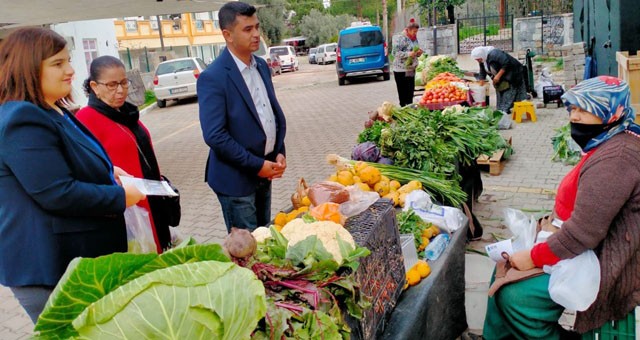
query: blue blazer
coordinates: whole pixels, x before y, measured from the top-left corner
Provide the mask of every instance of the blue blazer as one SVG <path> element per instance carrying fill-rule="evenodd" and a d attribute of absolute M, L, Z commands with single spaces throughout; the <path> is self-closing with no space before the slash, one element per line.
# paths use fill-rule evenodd
<path fill-rule="evenodd" d="M 127 250 L 126 232 L 123 215 L 125 208 L 125 194 L 123 189 L 113 183 L 110 173 L 111 163 L 95 138 L 95 144 L 83 136 L 81 130 L 88 136 L 94 136 L 72 116 L 77 128 L 54 110 L 45 110 L 28 102 L 8 102 L 0 106 L 0 278 L 0 284 L 7 286 L 40 285 L 55 285 L 72 259 L 77 256 L 92 257 Z"/>
<path fill-rule="evenodd" d="M 258 70 L 265 85 L 275 117 L 277 130 L 274 151 L 268 155 L 264 155 L 266 136 L 248 88 L 229 50 L 225 48 L 218 58 L 198 77 L 197 88 L 200 121 L 204 139 L 210 150 L 205 173 L 205 180 L 216 193 L 231 196 L 247 196 L 253 193 L 259 180 L 258 174 L 265 160 L 274 161 L 278 154 L 285 154 L 284 140 L 286 129 L 285 117 L 276 97 L 269 69 L 265 61 L 255 56 Z"/>

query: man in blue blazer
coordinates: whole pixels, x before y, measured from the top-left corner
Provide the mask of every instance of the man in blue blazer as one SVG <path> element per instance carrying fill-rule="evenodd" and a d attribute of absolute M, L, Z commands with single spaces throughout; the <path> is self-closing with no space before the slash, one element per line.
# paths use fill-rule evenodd
<path fill-rule="evenodd" d="M 286 168 L 284 139 L 286 130 L 285 117 L 277 100 L 268 67 L 265 61 L 252 55 L 260 46 L 260 29 L 255 7 L 242 2 L 228 2 L 219 10 L 219 22 L 227 47 L 214 62 L 200 76 L 197 83 L 200 121 L 204 139 L 210 149 L 204 178 L 216 194 L 220 202 L 227 230 L 230 231 L 232 226 L 251 230 L 270 223 L 271 181 L 282 176 Z"/>

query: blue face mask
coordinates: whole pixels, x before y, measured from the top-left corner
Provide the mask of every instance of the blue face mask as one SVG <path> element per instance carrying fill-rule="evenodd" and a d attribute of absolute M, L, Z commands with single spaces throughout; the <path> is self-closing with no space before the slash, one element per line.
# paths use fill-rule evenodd
<path fill-rule="evenodd" d="M 571 129 L 571 136 L 578 145 L 584 150 L 590 140 L 598 136 L 604 132 L 606 132 L 620 123 L 620 120 L 609 124 L 592 124 L 570 123 Z"/>

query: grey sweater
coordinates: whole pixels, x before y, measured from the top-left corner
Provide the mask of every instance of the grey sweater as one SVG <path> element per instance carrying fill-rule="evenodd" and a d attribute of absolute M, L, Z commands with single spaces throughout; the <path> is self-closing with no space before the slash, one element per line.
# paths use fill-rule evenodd
<path fill-rule="evenodd" d="M 581 169 L 575 205 L 571 218 L 564 222 L 562 228 L 547 240 L 552 251 L 562 259 L 572 258 L 589 249 L 593 249 L 600 260 L 601 274 L 600 289 L 596 300 L 587 311 L 577 313 L 575 328 L 580 333 L 599 327 L 609 320 L 618 320 L 623 318 L 636 306 L 640 304 L 640 138 L 624 133 L 620 133 L 601 145 L 585 163 Z"/>

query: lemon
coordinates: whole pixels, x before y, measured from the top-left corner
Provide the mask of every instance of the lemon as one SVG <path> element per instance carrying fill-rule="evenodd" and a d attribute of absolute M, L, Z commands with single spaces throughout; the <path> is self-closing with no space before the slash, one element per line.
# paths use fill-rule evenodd
<path fill-rule="evenodd" d="M 415 285 L 420 282 L 421 278 L 420 274 L 417 269 L 418 268 L 413 268 L 409 270 L 406 275 L 407 283 L 411 286 Z"/>
<path fill-rule="evenodd" d="M 308 196 L 304 196 L 301 201 L 301 203 L 302 205 L 307 207 L 311 205 L 311 202 Z"/>
<path fill-rule="evenodd" d="M 284 226 L 287 222 L 287 214 L 283 212 L 278 212 L 280 213 L 277 213 L 274 219 L 274 224 L 281 226 Z"/>
<path fill-rule="evenodd" d="M 421 278 L 425 278 L 430 275 L 431 271 L 430 267 L 427 262 L 420 260 L 414 266 L 419 274 Z"/>

